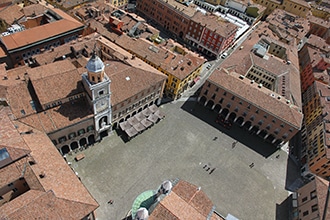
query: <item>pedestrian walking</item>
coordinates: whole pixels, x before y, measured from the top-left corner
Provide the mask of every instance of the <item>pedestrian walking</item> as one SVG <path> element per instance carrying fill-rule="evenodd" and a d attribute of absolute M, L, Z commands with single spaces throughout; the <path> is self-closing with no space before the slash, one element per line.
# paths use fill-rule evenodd
<path fill-rule="evenodd" d="M 214 136 L 213 141 L 216 141 L 218 138 L 219 137 L 215 137 Z"/>
<path fill-rule="evenodd" d="M 209 173 L 210 174 L 212 174 L 215 170 L 217 168 L 213 168 Z"/>
<path fill-rule="evenodd" d="M 110 200 L 109 199 L 108 204 L 112 205 L 114 201 L 112 200 Z"/>

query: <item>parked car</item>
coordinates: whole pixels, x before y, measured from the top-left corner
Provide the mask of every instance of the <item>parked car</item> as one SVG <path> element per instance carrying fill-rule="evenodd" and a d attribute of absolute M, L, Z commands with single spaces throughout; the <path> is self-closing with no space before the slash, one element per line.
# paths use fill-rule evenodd
<path fill-rule="evenodd" d="M 221 56 L 222 59 L 225 59 L 228 55 L 228 53 L 224 52 Z"/>

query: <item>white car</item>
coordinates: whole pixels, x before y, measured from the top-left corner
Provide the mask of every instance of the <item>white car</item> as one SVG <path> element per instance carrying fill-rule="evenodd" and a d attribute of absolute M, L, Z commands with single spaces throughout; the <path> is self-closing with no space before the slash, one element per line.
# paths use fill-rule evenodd
<path fill-rule="evenodd" d="M 226 52 L 222 54 L 221 57 L 223 59 L 224 59 L 228 56 L 228 52 L 227 54 Z"/>

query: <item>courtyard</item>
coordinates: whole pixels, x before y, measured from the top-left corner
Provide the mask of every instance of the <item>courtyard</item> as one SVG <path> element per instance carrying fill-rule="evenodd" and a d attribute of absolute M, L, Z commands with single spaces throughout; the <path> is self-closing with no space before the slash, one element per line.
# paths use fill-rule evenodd
<path fill-rule="evenodd" d="M 288 210 L 278 210 L 281 203 L 286 200 L 288 193 L 286 189 L 297 178 L 296 167 L 289 159 L 285 151 L 279 150 L 236 126 L 234 126 L 229 130 L 215 123 L 216 114 L 206 109 L 193 101 L 178 101 L 161 105 L 160 109 L 167 116 L 162 121 L 127 142 L 115 133 L 105 138 L 100 142 L 82 152 L 86 157 L 76 163 L 73 155 L 67 158 L 75 172 L 77 172 L 83 183 L 100 205 L 96 212 L 96 218 L 100 220 L 123 220 L 131 208 L 134 200 L 139 194 L 147 190 L 156 190 L 164 180 L 182 179 L 200 187 L 209 197 L 213 202 L 218 212 L 225 216 L 229 213 L 240 219 L 251 220 L 280 219 L 287 219 Z M 108 204 L 108 200 L 113 200 L 113 204 Z M 237 140 L 237 144 L 233 148 L 233 143 Z M 287 169 L 291 172 L 289 176 Z M 253 167 L 249 166 L 253 162 Z"/>

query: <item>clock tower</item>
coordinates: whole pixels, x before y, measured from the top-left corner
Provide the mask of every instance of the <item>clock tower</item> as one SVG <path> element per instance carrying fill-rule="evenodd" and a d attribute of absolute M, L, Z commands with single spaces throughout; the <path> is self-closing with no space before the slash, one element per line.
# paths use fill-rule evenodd
<path fill-rule="evenodd" d="M 82 79 L 84 87 L 88 95 L 88 100 L 93 108 L 95 129 L 97 134 L 98 135 L 96 139 L 98 139 L 101 137 L 101 133 L 109 133 L 111 130 L 111 121 L 112 123 L 111 114 L 112 114 L 111 109 L 111 99 L 110 84 L 111 82 L 109 78 L 106 74 L 104 70 L 105 66 L 101 59 L 97 56 L 95 50 L 92 56 L 89 60 L 86 66 L 87 73 L 82 74 Z"/>

